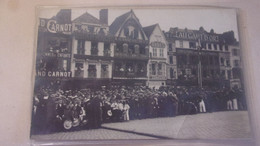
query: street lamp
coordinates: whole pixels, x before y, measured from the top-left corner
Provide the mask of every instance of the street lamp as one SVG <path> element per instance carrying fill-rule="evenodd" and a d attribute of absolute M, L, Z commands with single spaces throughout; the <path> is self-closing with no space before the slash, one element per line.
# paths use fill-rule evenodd
<path fill-rule="evenodd" d="M 201 63 L 201 52 L 202 48 L 201 43 L 199 38 L 198 43 L 197 49 L 198 53 L 198 84 L 199 88 L 202 88 L 202 78 Z"/>

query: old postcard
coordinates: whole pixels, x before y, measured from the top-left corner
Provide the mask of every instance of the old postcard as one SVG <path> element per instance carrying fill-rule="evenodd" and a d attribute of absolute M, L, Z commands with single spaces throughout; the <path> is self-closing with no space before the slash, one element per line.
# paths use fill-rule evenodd
<path fill-rule="evenodd" d="M 220 8 L 149 8 L 75 8 L 41 7 L 38 11 L 37 35 L 35 52 L 36 56 L 34 72 L 34 86 L 31 131 L 31 138 L 37 140 L 107 140 L 130 139 L 230 139 L 239 138 L 244 139 L 252 137 L 250 128 L 244 86 L 241 49 L 239 39 L 236 10 Z"/>

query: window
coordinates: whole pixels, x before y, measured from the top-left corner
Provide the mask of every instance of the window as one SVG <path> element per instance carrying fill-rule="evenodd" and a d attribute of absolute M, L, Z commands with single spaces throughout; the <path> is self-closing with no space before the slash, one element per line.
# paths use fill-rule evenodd
<path fill-rule="evenodd" d="M 196 43 L 194 42 L 189 42 L 189 46 L 191 46 L 188 48 L 196 48 Z"/>
<path fill-rule="evenodd" d="M 223 47 L 220 43 L 220 47 L 219 45 L 221 51 L 223 51 Z"/>
<path fill-rule="evenodd" d="M 104 64 L 102 64 L 101 67 L 101 78 L 108 78 L 109 76 L 109 75 L 108 72 L 109 74 L 108 69 L 108 65 Z"/>
<path fill-rule="evenodd" d="M 126 64 L 126 71 L 129 73 L 133 73 L 134 71 L 134 67 L 133 63 L 129 62 Z"/>
<path fill-rule="evenodd" d="M 224 65 L 224 58 L 221 57 L 221 61 L 220 59 L 221 62 L 221 65 Z"/>
<path fill-rule="evenodd" d="M 160 57 L 164 57 L 164 49 L 162 48 L 160 48 Z"/>
<path fill-rule="evenodd" d="M 83 77 L 84 75 L 83 63 L 76 63 L 75 66 L 75 77 Z"/>
<path fill-rule="evenodd" d="M 229 66 L 230 66 L 230 61 L 228 60 L 226 60 L 226 65 Z"/>
<path fill-rule="evenodd" d="M 211 44 L 208 44 L 208 49 L 212 49 Z"/>
<path fill-rule="evenodd" d="M 152 64 L 152 75 L 156 75 L 156 65 L 154 64 Z"/>
<path fill-rule="evenodd" d="M 96 42 L 91 42 L 91 55 L 98 55 L 98 43 Z"/>
<path fill-rule="evenodd" d="M 123 52 L 126 53 L 128 52 L 128 44 L 124 43 L 123 46 Z"/>
<path fill-rule="evenodd" d="M 175 74 L 174 76 L 174 69 L 172 68 L 170 68 L 170 77 L 171 79 L 174 78 Z"/>
<path fill-rule="evenodd" d="M 146 54 L 146 52 L 145 48 L 141 48 L 139 49 L 140 53 L 141 54 Z"/>
<path fill-rule="evenodd" d="M 201 48 L 206 49 L 206 43 L 204 42 L 201 43 Z"/>
<path fill-rule="evenodd" d="M 138 45 L 134 45 L 134 51 L 137 55 L 140 51 L 140 46 Z"/>
<path fill-rule="evenodd" d="M 108 43 L 104 43 L 104 56 L 110 56 L 111 54 L 110 48 L 110 44 Z"/>
<path fill-rule="evenodd" d="M 84 50 L 85 46 L 85 41 L 83 40 L 78 40 L 78 42 L 77 46 L 78 44 L 77 49 L 77 54 L 83 55 L 85 52 L 85 48 Z"/>
<path fill-rule="evenodd" d="M 153 56 L 156 57 L 157 55 L 157 48 L 153 48 Z"/>
<path fill-rule="evenodd" d="M 217 44 L 212 45 L 214 46 L 214 50 L 217 50 Z"/>
<path fill-rule="evenodd" d="M 66 71 L 67 71 L 67 60 L 63 60 L 63 70 Z"/>
<path fill-rule="evenodd" d="M 234 66 L 237 67 L 239 66 L 239 60 L 234 60 Z"/>
<path fill-rule="evenodd" d="M 160 62 L 158 65 L 158 75 L 162 75 L 162 64 Z"/>
<path fill-rule="evenodd" d="M 96 65 L 89 65 L 88 70 L 88 77 L 91 78 L 96 78 L 96 77 L 97 73 L 96 75 L 97 70 L 96 69 Z"/>
<path fill-rule="evenodd" d="M 173 64 L 173 56 L 169 56 L 169 60 L 170 64 Z"/>
<path fill-rule="evenodd" d="M 225 51 L 228 51 L 228 45 L 225 45 Z"/>
<path fill-rule="evenodd" d="M 94 33 L 94 31 L 95 27 L 93 26 L 88 26 L 89 32 Z"/>
<path fill-rule="evenodd" d="M 180 48 L 183 48 L 183 41 L 180 41 Z"/>
<path fill-rule="evenodd" d="M 169 43 L 169 51 L 170 51 L 174 50 L 172 48 L 172 43 Z"/>
<path fill-rule="evenodd" d="M 238 49 L 233 49 L 232 53 L 233 53 L 234 56 L 238 56 L 239 54 Z"/>
<path fill-rule="evenodd" d="M 228 79 L 231 79 L 231 71 L 230 70 L 226 73 L 228 73 Z"/>

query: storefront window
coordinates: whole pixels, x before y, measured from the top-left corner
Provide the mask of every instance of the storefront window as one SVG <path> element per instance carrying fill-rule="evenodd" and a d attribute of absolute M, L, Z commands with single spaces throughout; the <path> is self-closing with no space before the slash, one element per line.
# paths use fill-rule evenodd
<path fill-rule="evenodd" d="M 75 66 L 75 77 L 83 77 L 84 76 L 84 72 L 83 63 L 76 63 Z"/>
<path fill-rule="evenodd" d="M 101 78 L 108 78 L 109 76 L 109 75 L 108 72 L 109 74 L 108 69 L 108 65 L 104 64 L 102 64 L 101 67 Z"/>

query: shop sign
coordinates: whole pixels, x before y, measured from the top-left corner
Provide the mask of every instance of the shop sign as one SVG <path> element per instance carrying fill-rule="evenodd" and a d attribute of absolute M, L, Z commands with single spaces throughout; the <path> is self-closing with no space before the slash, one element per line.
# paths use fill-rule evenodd
<path fill-rule="evenodd" d="M 156 48 L 165 48 L 166 45 L 164 43 L 157 41 L 152 42 L 150 43 L 151 47 Z"/>
<path fill-rule="evenodd" d="M 53 33 L 71 33 L 72 31 L 72 24 L 60 24 L 56 22 L 58 21 L 54 20 L 44 19 L 40 19 L 40 27 L 45 28 L 46 28 L 47 31 Z"/>
<path fill-rule="evenodd" d="M 43 77 L 55 77 L 60 78 L 58 77 L 68 78 L 72 76 L 70 75 L 72 75 L 70 71 L 37 71 L 36 74 L 36 76 Z"/>
<path fill-rule="evenodd" d="M 176 37 L 182 39 L 194 40 L 197 41 L 197 40 L 213 42 L 219 42 L 219 36 L 217 35 L 215 35 L 204 33 L 188 32 L 178 31 L 176 33 Z"/>
<path fill-rule="evenodd" d="M 48 52 L 44 53 L 44 56 L 48 57 L 52 57 L 65 58 L 70 58 L 71 56 L 71 54 L 65 53 L 55 53 L 51 52 Z"/>

